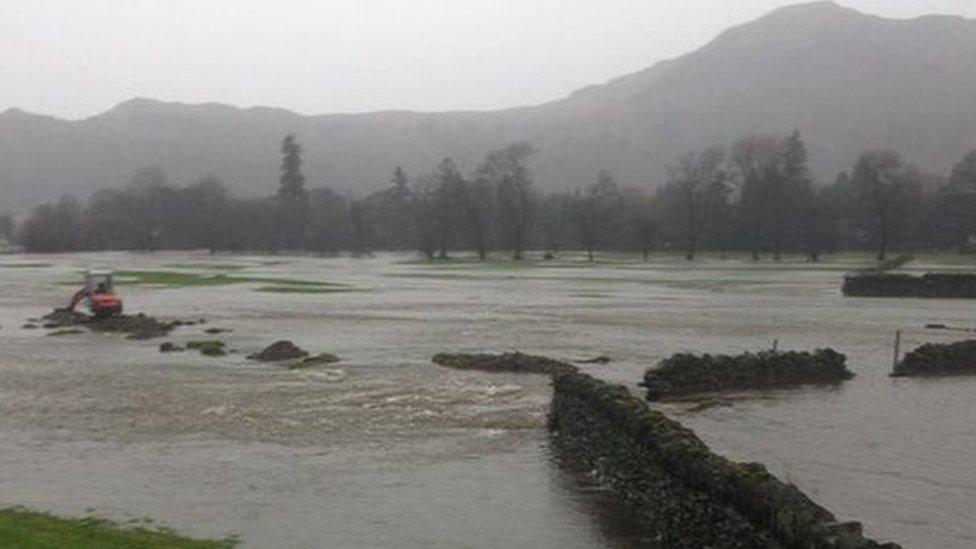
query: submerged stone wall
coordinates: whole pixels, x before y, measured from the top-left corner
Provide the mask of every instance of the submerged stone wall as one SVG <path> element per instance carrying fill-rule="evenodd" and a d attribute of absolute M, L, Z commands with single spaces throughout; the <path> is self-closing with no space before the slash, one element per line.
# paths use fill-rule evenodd
<path fill-rule="evenodd" d="M 620 496 L 631 503 L 654 530 L 663 548 L 751 548 L 774 547 L 814 549 L 837 549 L 898 548 L 896 544 L 880 544 L 864 537 L 859 523 L 841 523 L 828 511 L 811 500 L 795 487 L 779 481 L 760 464 L 732 462 L 712 452 L 693 432 L 661 413 L 651 410 L 644 401 L 632 395 L 625 387 L 612 385 L 578 372 L 563 372 L 553 375 L 554 391 L 549 421 L 553 442 L 561 461 L 594 472 Z"/>
<path fill-rule="evenodd" d="M 930 273 L 922 276 L 917 276 L 902 274 L 865 274 L 844 277 L 843 295 L 855 297 L 907 297 L 930 298 L 961 298 L 976 299 L 976 274 L 946 274 Z"/>

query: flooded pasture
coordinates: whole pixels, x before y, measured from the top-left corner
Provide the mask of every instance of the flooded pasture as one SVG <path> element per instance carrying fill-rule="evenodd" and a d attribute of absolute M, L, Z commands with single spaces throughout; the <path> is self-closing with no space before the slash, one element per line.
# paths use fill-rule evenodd
<path fill-rule="evenodd" d="M 0 257 L 0 506 L 18 505 L 72 515 L 93 514 L 122 521 L 149 517 L 185 533 L 211 537 L 238 534 L 246 547 L 577 547 L 641 545 L 642 541 L 623 513 L 552 464 L 543 427 L 551 388 L 543 376 L 456 371 L 429 363 L 434 353 L 523 351 L 571 361 L 608 354 L 613 362 L 581 366 L 589 373 L 636 388 L 645 368 L 678 351 L 736 353 L 747 350 L 832 347 L 845 354 L 857 378 L 841 386 L 738 395 L 710 407 L 687 402 L 664 404 L 663 409 L 694 430 L 716 451 L 736 460 L 760 461 L 843 519 L 863 521 L 868 535 L 914 547 L 962 548 L 976 546 L 976 473 L 970 461 L 976 446 L 975 378 L 891 379 L 893 332 L 904 329 L 903 351 L 923 342 L 959 339 L 966 334 L 922 329 L 928 323 L 973 327 L 971 301 L 843 298 L 839 291 L 842 274 L 857 265 L 857 258 L 837 257 L 816 266 L 708 259 L 691 267 L 677 260 L 531 263 L 420 263 L 408 254 L 353 258 L 209 256 L 200 253 L 112 254 Z M 164 317 L 207 319 L 207 325 L 180 327 L 167 340 L 176 342 L 220 338 L 235 352 L 222 357 L 157 352 L 161 340 L 129 341 L 118 335 L 85 333 L 53 337 L 20 326 L 67 302 L 82 268 L 123 268 L 120 287 L 128 310 Z M 244 358 L 278 339 L 289 339 L 313 353 L 335 353 L 342 362 L 297 371 Z M 206 327 L 231 330 L 215 336 L 204 334 Z"/>

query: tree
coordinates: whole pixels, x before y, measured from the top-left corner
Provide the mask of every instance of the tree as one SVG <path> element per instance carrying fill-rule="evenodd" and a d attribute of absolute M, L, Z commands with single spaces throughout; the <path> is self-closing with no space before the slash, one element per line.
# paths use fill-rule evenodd
<path fill-rule="evenodd" d="M 350 204 L 349 216 L 353 231 L 354 239 L 354 249 L 356 254 L 370 254 L 372 251 L 372 242 L 373 236 L 372 225 L 367 208 L 363 205 L 362 201 L 356 200 L 352 200 Z"/>
<path fill-rule="evenodd" d="M 659 228 L 657 207 L 658 203 L 653 196 L 639 189 L 628 189 L 625 202 L 629 211 L 627 216 L 629 228 L 637 248 L 644 261 L 648 261 L 652 250 L 659 237 Z"/>
<path fill-rule="evenodd" d="M 573 195 L 568 193 L 559 192 L 549 194 L 542 199 L 539 210 L 539 224 L 544 246 L 547 252 L 546 257 L 553 258 L 567 242 L 567 237 L 572 231 L 572 222 L 575 203 Z"/>
<path fill-rule="evenodd" d="M 527 143 L 514 143 L 503 149 L 488 153 L 484 161 L 478 169 L 478 176 L 493 184 L 499 225 L 501 234 L 513 253 L 513 259 L 521 261 L 527 242 L 527 237 L 533 221 L 534 201 L 531 187 L 532 179 L 527 163 L 529 156 L 536 151 Z"/>
<path fill-rule="evenodd" d="M 872 221 L 878 241 L 878 261 L 885 261 L 892 236 L 904 221 L 913 198 L 918 194 L 918 172 L 914 167 L 906 165 L 898 153 L 891 151 L 874 151 L 865 153 L 859 159 L 854 169 L 851 181 L 862 215 Z"/>
<path fill-rule="evenodd" d="M 434 175 L 436 190 L 435 220 L 439 252 L 437 256 L 441 259 L 447 259 L 450 248 L 458 230 L 463 206 L 466 182 L 454 162 L 451 158 L 444 158 L 438 166 Z"/>
<path fill-rule="evenodd" d="M 351 226 L 350 213 L 351 208 L 347 205 L 347 198 L 328 188 L 312 189 L 309 194 L 310 212 L 310 237 L 313 248 L 321 255 L 329 253 L 334 253 L 347 244 L 349 237 L 348 233 Z"/>
<path fill-rule="evenodd" d="M 203 244 L 208 250 L 210 254 L 215 254 L 220 245 L 225 225 L 225 218 L 227 207 L 227 190 L 222 180 L 214 176 L 207 176 L 185 190 L 188 204 L 187 208 L 189 217 L 186 221 L 192 228 L 193 232 L 190 236 L 191 246 Z"/>
<path fill-rule="evenodd" d="M 799 130 L 795 130 L 781 145 L 782 169 L 778 176 L 771 181 L 772 187 L 769 193 L 770 221 L 774 260 L 780 261 L 785 240 L 793 227 L 803 205 L 803 199 L 815 200 L 815 197 L 808 192 L 812 186 L 809 176 L 807 151 Z M 814 223 L 818 217 L 814 216 L 805 220 L 810 223 Z M 817 230 L 813 227 L 806 227 L 810 230 Z"/>
<path fill-rule="evenodd" d="M 760 251 L 765 245 L 770 226 L 775 195 L 781 192 L 782 170 L 781 139 L 777 136 L 768 135 L 764 136 L 751 136 L 740 139 L 732 146 L 731 159 L 735 178 L 739 191 L 738 218 L 746 244 L 750 250 L 753 261 L 760 260 Z"/>
<path fill-rule="evenodd" d="M 282 160 L 277 197 L 278 201 L 278 219 L 277 244 L 291 249 L 301 249 L 306 246 L 308 223 L 308 196 L 304 185 L 305 178 L 302 172 L 302 148 L 293 135 L 289 134 L 283 140 L 281 147 Z"/>
<path fill-rule="evenodd" d="M 494 210 L 494 201 L 492 185 L 483 177 L 476 176 L 465 184 L 461 196 L 464 223 L 468 230 L 480 260 L 485 262 L 489 250 L 490 242 L 490 223 Z"/>
<path fill-rule="evenodd" d="M 139 169 L 133 177 L 130 187 L 137 197 L 140 204 L 141 238 L 142 248 L 150 252 L 155 251 L 159 246 L 159 240 L 162 235 L 162 227 L 167 208 L 167 203 L 172 195 L 174 190 L 169 184 L 165 173 L 161 168 L 155 166 Z"/>
<path fill-rule="evenodd" d="M 5 214 L 0 214 L 0 239 L 3 239 L 9 242 L 14 240 L 16 227 L 13 217 L 9 214 L 3 213 Z"/>
<path fill-rule="evenodd" d="M 698 250 L 699 240 L 703 232 L 708 226 L 710 214 L 716 211 L 717 206 L 725 203 L 728 190 L 726 173 L 721 169 L 724 156 L 722 147 L 715 147 L 699 152 L 688 152 L 679 158 L 678 164 L 669 168 L 666 194 L 670 195 L 676 206 L 683 214 L 686 245 L 686 258 L 689 262 L 694 260 Z"/>
<path fill-rule="evenodd" d="M 401 166 L 397 165 L 394 170 L 391 182 L 393 186 L 394 195 L 402 199 L 406 199 L 409 194 L 409 188 L 408 186 L 409 180 L 405 172 Z"/>
<path fill-rule="evenodd" d="M 388 208 L 393 227 L 393 231 L 389 236 L 393 248 L 400 248 L 409 244 L 412 237 L 411 232 L 408 228 L 412 226 L 412 218 L 409 179 L 406 173 L 401 166 L 396 166 L 391 180 L 392 186 L 390 195 L 391 201 Z"/>
<path fill-rule="evenodd" d="M 935 207 L 937 208 L 936 217 L 939 231 L 949 243 L 961 251 L 968 246 L 970 237 L 976 232 L 976 150 L 968 154 L 955 165 L 946 185 L 940 190 Z"/>
<path fill-rule="evenodd" d="M 35 208 L 21 229 L 20 238 L 27 252 L 40 252 L 73 251 L 80 248 L 81 232 L 82 207 L 76 198 L 66 195 L 61 198 L 56 204 L 44 204 Z"/>
<path fill-rule="evenodd" d="M 586 251 L 589 261 L 594 261 L 594 251 L 604 240 L 611 225 L 618 217 L 623 207 L 621 194 L 616 182 L 607 170 L 600 170 L 596 181 L 582 192 L 578 191 L 574 194 L 574 217 L 581 243 Z"/>
<path fill-rule="evenodd" d="M 436 204 L 436 182 L 432 176 L 423 176 L 415 179 L 412 194 L 412 210 L 414 214 L 414 223 L 419 251 L 429 260 L 433 260 L 437 247 Z"/>

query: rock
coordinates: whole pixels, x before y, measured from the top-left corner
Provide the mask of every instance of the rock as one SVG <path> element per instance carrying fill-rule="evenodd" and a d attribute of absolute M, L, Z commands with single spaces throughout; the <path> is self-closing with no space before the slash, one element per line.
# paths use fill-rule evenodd
<path fill-rule="evenodd" d="M 227 354 L 223 346 L 205 346 L 200 349 L 200 353 L 205 356 L 209 356 L 214 357 L 219 356 L 223 356 Z"/>
<path fill-rule="evenodd" d="M 22 325 L 22 329 L 36 329 L 39 327 L 38 326 L 32 323 L 26 323 Z"/>
<path fill-rule="evenodd" d="M 216 328 L 209 328 L 204 330 L 204 333 L 212 335 L 216 335 L 218 334 L 230 332 L 231 330 L 227 329 L 219 328 L 214 327 Z"/>
<path fill-rule="evenodd" d="M 215 340 L 205 340 L 203 341 L 191 341 L 186 343 L 186 348 L 192 350 L 198 350 L 202 355 L 214 357 L 219 356 L 223 356 L 227 354 L 224 341 Z"/>
<path fill-rule="evenodd" d="M 180 352 L 184 351 L 184 348 L 172 342 L 167 341 L 159 345 L 159 350 L 161 353 Z"/>
<path fill-rule="evenodd" d="M 199 350 L 208 347 L 218 347 L 222 348 L 225 347 L 225 343 L 223 341 L 215 340 L 204 340 L 202 341 L 190 341 L 186 343 L 186 348 L 189 349 Z"/>
<path fill-rule="evenodd" d="M 934 329 L 943 330 L 948 328 L 947 325 L 939 323 L 931 323 L 924 326 L 927 329 Z"/>
<path fill-rule="evenodd" d="M 855 376 L 847 369 L 845 356 L 830 349 L 821 349 L 813 353 L 768 351 L 755 354 L 747 353 L 737 356 L 676 354 L 660 362 L 657 367 L 646 370 L 641 386 L 647 388 L 647 399 L 658 400 L 667 397 L 717 391 L 778 388 L 811 384 L 836 384 Z"/>
<path fill-rule="evenodd" d="M 544 357 L 531 355 L 516 352 L 497 355 L 489 354 L 459 354 L 441 353 L 436 355 L 431 359 L 435 363 L 445 367 L 464 370 L 478 370 L 490 372 L 510 372 L 552 374 L 563 372 L 576 371 L 576 367 L 566 363 Z"/>
<path fill-rule="evenodd" d="M 302 359 L 308 356 L 309 353 L 295 345 L 291 341 L 283 340 L 272 344 L 260 352 L 248 356 L 247 358 L 263 362 L 277 362 L 281 361 Z"/>

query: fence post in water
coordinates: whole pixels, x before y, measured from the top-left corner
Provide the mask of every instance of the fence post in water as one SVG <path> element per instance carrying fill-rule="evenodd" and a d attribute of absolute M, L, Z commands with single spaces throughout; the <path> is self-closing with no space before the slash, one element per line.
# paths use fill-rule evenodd
<path fill-rule="evenodd" d="M 894 346 L 894 350 L 893 365 L 892 372 L 896 371 L 899 358 L 900 354 L 900 348 L 901 332 L 900 330 L 896 330 Z"/>

